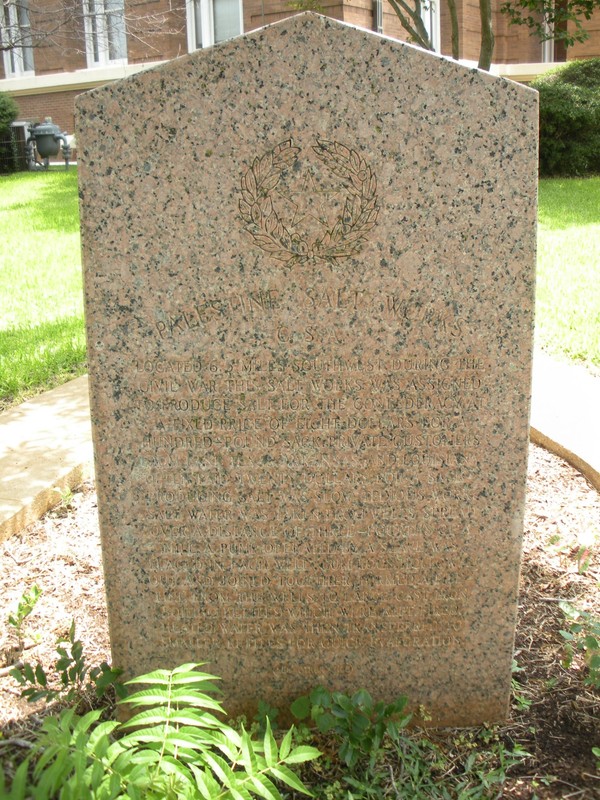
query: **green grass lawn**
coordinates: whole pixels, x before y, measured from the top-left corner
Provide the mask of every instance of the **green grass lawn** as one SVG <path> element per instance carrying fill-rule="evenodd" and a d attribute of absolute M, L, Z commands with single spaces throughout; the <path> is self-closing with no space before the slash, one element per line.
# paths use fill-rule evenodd
<path fill-rule="evenodd" d="M 0 261 L 0 409 L 40 390 L 59 383 L 85 370 L 85 354 L 77 182 L 76 168 L 45 173 L 24 173 L 0 177 L 0 239 L 2 246 Z"/>
<path fill-rule="evenodd" d="M 84 371 L 85 356 L 76 169 L 26 173 L 0 178 L 0 240 L 3 246 L 0 261 L 0 410 L 41 389 L 48 388 Z M 536 331 L 537 343 L 550 352 L 600 366 L 600 177 L 577 180 L 546 179 L 540 182 L 539 243 Z"/>
<path fill-rule="evenodd" d="M 549 352 L 600 367 L 600 177 L 584 179 L 549 179 L 540 181 L 539 196 L 539 226 L 536 329 L 536 342 Z"/>

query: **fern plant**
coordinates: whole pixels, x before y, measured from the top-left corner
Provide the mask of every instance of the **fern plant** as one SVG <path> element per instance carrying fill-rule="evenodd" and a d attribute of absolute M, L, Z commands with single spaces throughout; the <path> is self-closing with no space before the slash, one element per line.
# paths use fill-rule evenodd
<path fill-rule="evenodd" d="M 122 701 L 137 712 L 128 722 L 100 722 L 101 711 L 92 711 L 79 718 L 71 708 L 44 721 L 41 735 L 32 754 L 16 771 L 10 795 L 6 795 L 0 783 L 0 798 L 43 800 L 122 800 L 251 800 L 252 796 L 269 800 L 282 800 L 277 782 L 304 794 L 311 794 L 290 767 L 316 758 L 321 754 L 316 748 L 305 746 L 292 747 L 293 728 L 287 732 L 280 744 L 275 741 L 268 718 L 263 739 L 255 741 L 243 728 L 240 733 L 214 715 L 224 713 L 220 702 L 212 696 L 217 692 L 213 676 L 199 671 L 200 664 L 186 664 L 171 671 L 159 670 L 129 681 L 128 685 L 144 686 Z"/>

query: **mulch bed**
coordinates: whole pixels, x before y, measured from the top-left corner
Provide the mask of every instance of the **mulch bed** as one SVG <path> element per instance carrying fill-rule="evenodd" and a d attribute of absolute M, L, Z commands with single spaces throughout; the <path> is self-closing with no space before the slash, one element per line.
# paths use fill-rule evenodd
<path fill-rule="evenodd" d="M 497 730 L 505 742 L 519 742 L 532 756 L 513 769 L 498 797 L 549 800 L 560 798 L 600 799 L 600 775 L 590 748 L 600 745 L 600 692 L 584 685 L 585 665 L 578 656 L 570 667 L 565 667 L 561 631 L 567 625 L 558 601 L 565 600 L 600 617 L 600 495 L 571 466 L 532 444 L 530 450 L 522 578 L 515 657 L 520 670 L 515 675 L 519 685 L 510 722 Z M 84 484 L 74 495 L 67 509 L 64 504 L 0 546 L 0 594 L 4 611 L 0 628 L 0 758 L 8 774 L 26 749 L 43 711 L 43 705 L 32 706 L 20 698 L 18 686 L 8 672 L 15 659 L 39 662 L 48 670 L 54 662 L 56 638 L 67 634 L 73 618 L 89 664 L 110 660 L 95 491 L 92 484 Z M 26 652 L 20 657 L 15 636 L 5 618 L 16 608 L 22 593 L 36 582 L 44 592 L 27 622 Z"/>

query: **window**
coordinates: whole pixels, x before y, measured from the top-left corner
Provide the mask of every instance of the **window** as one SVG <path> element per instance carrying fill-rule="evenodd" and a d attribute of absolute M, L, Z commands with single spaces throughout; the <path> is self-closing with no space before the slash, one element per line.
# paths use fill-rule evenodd
<path fill-rule="evenodd" d="M 89 67 L 98 66 L 118 62 L 125 62 L 127 58 L 127 49 L 124 10 L 124 0 L 83 0 L 87 58 Z"/>
<path fill-rule="evenodd" d="M 421 8 L 421 17 L 430 39 L 432 45 L 435 52 L 441 53 L 440 40 L 440 27 L 439 4 L 439 0 L 423 0 Z"/>
<path fill-rule="evenodd" d="M 196 49 L 207 47 L 238 35 L 242 32 L 242 13 L 241 0 L 188 0 L 188 48 L 190 52 Z"/>
<path fill-rule="evenodd" d="M 563 33 L 567 30 L 567 20 L 561 18 L 560 12 L 564 11 L 566 4 L 566 0 L 557 0 L 552 11 L 559 14 L 559 20 L 554 24 L 550 22 L 545 18 L 543 22 L 544 33 L 547 38 L 542 43 L 542 61 L 545 63 L 564 62 L 567 60 L 565 43 L 562 37 L 555 39 L 553 35 L 555 29 Z"/>
<path fill-rule="evenodd" d="M 7 0 L 3 4 L 0 22 L 0 36 L 3 46 L 10 46 L 3 52 L 5 73 L 7 77 L 14 77 L 34 72 L 33 50 L 31 42 L 31 27 L 29 13 L 28 0 Z"/>
<path fill-rule="evenodd" d="M 374 30 L 379 34 L 383 34 L 383 0 L 374 0 Z"/>
<path fill-rule="evenodd" d="M 554 38 L 549 38 L 542 41 L 542 63 L 550 63 L 554 62 Z"/>

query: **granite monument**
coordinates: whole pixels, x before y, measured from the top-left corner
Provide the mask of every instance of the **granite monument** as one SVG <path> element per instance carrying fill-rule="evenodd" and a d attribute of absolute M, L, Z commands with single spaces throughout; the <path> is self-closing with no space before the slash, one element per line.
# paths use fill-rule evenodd
<path fill-rule="evenodd" d="M 405 694 L 428 709 L 435 724 L 466 725 L 502 719 L 507 713 L 515 620 L 528 437 L 536 220 L 536 94 L 529 89 L 393 40 L 308 13 L 84 94 L 78 100 L 78 142 L 92 418 L 113 661 L 129 674 L 201 660 L 222 677 L 228 709 L 241 712 L 261 698 L 282 707 L 318 683 L 347 692 L 366 685 L 378 699 Z"/>

